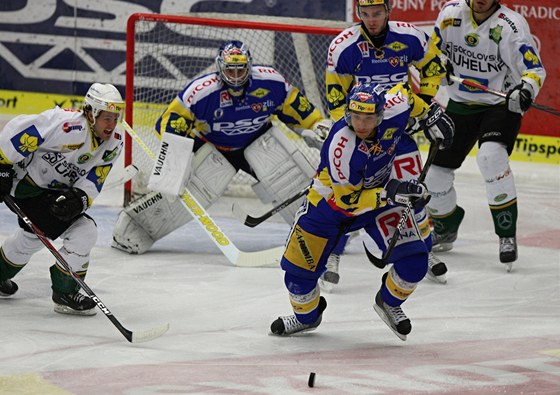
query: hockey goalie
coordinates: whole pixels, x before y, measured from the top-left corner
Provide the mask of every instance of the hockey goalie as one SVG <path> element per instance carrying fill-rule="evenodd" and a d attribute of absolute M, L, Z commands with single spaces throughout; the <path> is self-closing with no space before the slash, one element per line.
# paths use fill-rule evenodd
<path fill-rule="evenodd" d="M 319 148 L 327 135 L 330 122 L 323 119 L 320 113 L 302 93 L 272 67 L 253 65 L 249 49 L 241 41 L 230 41 L 220 47 L 216 60 L 217 71 L 195 79 L 173 100 L 155 124 L 155 132 L 162 136 L 160 150 L 156 158 L 148 186 L 153 191 L 134 201 L 120 212 L 113 234 L 113 247 L 134 254 L 144 253 L 158 240 L 192 219 L 177 197 L 185 185 L 203 207 L 208 208 L 219 199 L 236 173 L 241 169 L 259 181 L 251 187 L 262 202 L 276 204 L 282 202 L 310 184 L 317 165 L 312 159 L 305 156 L 280 128 L 272 123 L 273 116 L 301 135 L 310 147 Z M 279 213 L 290 226 L 300 203 L 295 202 Z"/>

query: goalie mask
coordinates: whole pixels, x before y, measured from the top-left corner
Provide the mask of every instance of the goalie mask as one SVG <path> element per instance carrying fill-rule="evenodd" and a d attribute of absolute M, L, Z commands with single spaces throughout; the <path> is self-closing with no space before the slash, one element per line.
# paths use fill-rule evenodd
<path fill-rule="evenodd" d="M 368 132 L 371 134 L 378 125 L 382 122 L 385 103 L 386 103 L 384 90 L 378 84 L 362 83 L 358 83 L 352 88 L 347 97 L 347 102 L 345 114 L 345 120 L 348 125 L 360 138 L 364 138 L 364 133 Z M 365 122 L 370 121 L 369 127 L 367 131 L 363 130 L 361 131 L 356 128 L 356 121 L 352 116 L 353 112 L 365 117 L 361 120 Z"/>
<path fill-rule="evenodd" d="M 228 91 L 234 96 L 239 96 L 243 93 L 245 85 L 249 78 L 252 64 L 252 60 L 250 52 L 247 46 L 240 41 L 235 40 L 226 43 L 220 47 L 216 61 L 218 72 L 222 80 L 228 87 Z"/>
<path fill-rule="evenodd" d="M 114 85 L 109 84 L 93 83 L 85 95 L 83 110 L 86 111 L 91 111 L 94 119 L 92 124 L 94 125 L 97 118 L 100 115 L 101 111 L 105 111 L 119 114 L 118 122 L 122 121 L 124 106 L 124 102 L 119 92 Z"/>

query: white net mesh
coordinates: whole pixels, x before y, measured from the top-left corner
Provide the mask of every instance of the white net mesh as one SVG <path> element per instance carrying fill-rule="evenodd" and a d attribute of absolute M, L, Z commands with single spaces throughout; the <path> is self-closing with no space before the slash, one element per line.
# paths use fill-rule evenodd
<path fill-rule="evenodd" d="M 288 80 L 306 94 L 310 101 L 326 114 L 324 79 L 329 43 L 342 30 L 342 26 L 334 28 L 314 27 L 305 27 L 310 21 L 278 24 L 279 18 L 274 19 L 275 23 L 266 22 L 229 20 L 193 17 L 172 17 L 160 15 L 150 15 L 139 18 L 134 24 L 135 32 L 127 50 L 127 56 L 134 67 L 127 68 L 127 73 L 134 73 L 127 80 L 127 90 L 132 76 L 133 94 L 127 91 L 127 107 L 132 109 L 132 119 L 128 119 L 142 139 L 154 153 L 160 144 L 153 125 L 166 107 L 182 89 L 196 77 L 216 71 L 215 60 L 219 46 L 229 40 L 241 40 L 249 46 L 253 59 L 253 63 L 273 66 Z M 152 162 L 141 149 L 132 144 L 131 156 L 124 165 L 134 164 L 141 170 L 132 182 L 132 190 L 135 194 L 144 193 Z M 229 195 L 251 195 L 250 185 L 256 181 L 247 174 L 241 172 L 235 176 L 228 190 Z M 308 155 L 318 155 L 309 149 Z M 126 193 L 125 200 L 130 197 L 129 189 Z"/>

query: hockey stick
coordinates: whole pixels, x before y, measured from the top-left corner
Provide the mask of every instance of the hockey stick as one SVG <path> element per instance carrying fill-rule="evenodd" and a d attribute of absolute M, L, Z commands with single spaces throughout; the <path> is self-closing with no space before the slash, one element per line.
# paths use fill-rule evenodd
<path fill-rule="evenodd" d="M 169 328 L 169 323 L 154 328 L 146 331 L 138 332 L 133 332 L 125 328 L 116 318 L 107 307 L 78 275 L 74 272 L 70 266 L 40 229 L 36 227 L 20 208 L 10 195 L 4 196 L 5 204 L 16 213 L 34 233 L 51 253 L 55 257 L 57 261 L 70 275 L 96 304 L 105 315 L 124 336 L 130 343 L 138 343 L 152 340 L 164 334 Z"/>
<path fill-rule="evenodd" d="M 232 211 L 235 216 L 245 225 L 249 227 L 254 227 L 265 221 L 269 218 L 282 210 L 291 204 L 305 195 L 309 189 L 309 187 L 307 187 L 296 194 L 289 198 L 285 201 L 273 208 L 264 214 L 258 217 L 254 217 L 246 213 L 246 211 L 235 201 L 232 206 Z"/>
<path fill-rule="evenodd" d="M 363 243 L 366 254 L 371 263 L 377 267 L 382 269 L 385 268 L 391 253 L 402 231 L 406 225 L 406 222 L 413 210 L 412 204 L 409 200 L 400 218 L 399 222 L 384 254 L 381 259 L 376 257 L 366 248 L 365 242 Z M 418 178 L 418 183 L 423 182 L 439 148 L 439 140 L 430 145 L 428 157 L 420 175 Z M 413 219 L 413 224 L 420 238 L 420 232 L 416 223 L 415 219 Z"/>
<path fill-rule="evenodd" d="M 214 243 L 233 265 L 243 267 L 252 267 L 277 266 L 285 248 L 283 247 L 277 247 L 265 250 L 253 252 L 246 252 L 239 250 L 213 220 L 204 208 L 187 188 L 184 188 L 180 198 L 183 205 Z M 125 120 L 122 123 L 130 137 L 138 144 L 153 161 L 155 161 L 155 156 L 138 135 Z"/>
<path fill-rule="evenodd" d="M 139 171 L 139 169 L 134 165 L 128 165 L 128 166 L 124 168 L 124 174 L 117 179 L 109 182 L 103 185 L 103 189 L 105 190 L 113 188 L 121 185 L 131 180 Z"/>
<path fill-rule="evenodd" d="M 452 75 L 450 75 L 450 79 L 455 82 L 462 84 L 467 87 L 478 89 L 497 96 L 505 98 L 507 97 L 507 93 L 495 90 L 471 80 L 462 78 Z M 553 108 L 535 103 L 531 103 L 531 107 L 551 114 L 556 116 L 560 116 L 560 111 Z"/>

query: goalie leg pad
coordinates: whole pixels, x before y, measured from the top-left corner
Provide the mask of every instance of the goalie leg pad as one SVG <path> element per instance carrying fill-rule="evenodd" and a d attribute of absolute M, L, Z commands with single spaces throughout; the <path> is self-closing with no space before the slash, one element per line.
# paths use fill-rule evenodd
<path fill-rule="evenodd" d="M 211 205 L 222 196 L 231 180 L 236 175 L 237 171 L 228 161 L 213 145 L 206 143 L 195 153 L 193 166 L 194 170 L 188 186 L 189 190 L 205 209 Z"/>
<path fill-rule="evenodd" d="M 134 201 L 121 211 L 113 232 L 113 247 L 132 254 L 141 254 L 145 252 L 158 240 L 190 221 L 192 217 L 178 198 L 170 200 L 158 192 L 152 192 Z M 205 209 L 212 204 L 223 194 L 229 182 L 236 172 L 235 168 L 211 145 L 205 144 L 196 153 L 194 157 L 193 172 L 188 189 Z"/>
<path fill-rule="evenodd" d="M 312 163 L 286 135 L 277 126 L 272 126 L 268 131 L 257 139 L 245 149 L 245 158 L 255 173 L 259 181 L 253 188 L 258 197 L 265 203 L 271 202 L 275 205 L 281 203 L 309 185 L 315 173 L 318 162 Z M 288 224 L 292 225 L 296 213 L 300 206 L 300 202 L 294 202 L 279 213 Z"/>

